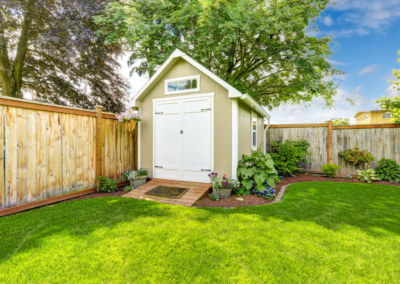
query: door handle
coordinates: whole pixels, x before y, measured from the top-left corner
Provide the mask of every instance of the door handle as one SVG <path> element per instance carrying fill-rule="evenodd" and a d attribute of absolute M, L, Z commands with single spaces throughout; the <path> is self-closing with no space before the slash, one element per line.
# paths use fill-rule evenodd
<path fill-rule="evenodd" d="M 201 169 L 201 171 L 211 171 L 211 169 Z"/>
<path fill-rule="evenodd" d="M 183 134 L 183 130 L 181 130 L 180 133 Z"/>

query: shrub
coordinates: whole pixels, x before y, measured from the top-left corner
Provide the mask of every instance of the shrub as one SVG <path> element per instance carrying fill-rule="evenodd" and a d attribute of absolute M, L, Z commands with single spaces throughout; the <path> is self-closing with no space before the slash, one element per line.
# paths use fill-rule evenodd
<path fill-rule="evenodd" d="M 274 181 L 275 184 L 279 184 L 279 183 L 283 182 L 284 178 L 284 176 L 277 176 L 279 175 L 275 176 Z"/>
<path fill-rule="evenodd" d="M 374 170 L 370 168 L 371 169 L 361 170 L 357 170 L 358 177 L 356 177 L 360 180 L 365 181 L 369 183 L 374 180 L 379 180 L 379 178 L 376 174 Z"/>
<path fill-rule="evenodd" d="M 112 179 L 106 178 L 108 177 L 103 177 L 99 176 L 98 178 L 97 176 L 98 184 L 98 188 L 100 192 L 106 192 L 111 193 L 117 191 L 118 187 L 117 186 L 117 181 Z"/>
<path fill-rule="evenodd" d="M 329 177 L 329 178 L 333 178 L 336 177 L 337 173 L 337 170 L 341 169 L 339 168 L 341 167 L 335 164 L 324 164 L 323 166 L 322 164 L 322 169 L 323 173 Z"/>
<path fill-rule="evenodd" d="M 123 190 L 125 191 L 123 192 L 128 192 L 132 190 L 131 186 L 127 186 L 126 187 L 125 186 Z"/>
<path fill-rule="evenodd" d="M 284 142 L 279 141 L 271 142 L 271 146 L 272 150 L 271 154 L 274 164 L 275 168 L 280 175 L 289 176 L 300 169 L 298 163 L 301 162 L 310 162 L 306 159 L 306 155 L 311 154 L 307 152 L 307 150 L 311 144 L 305 140 L 294 141 L 288 140 Z"/>
<path fill-rule="evenodd" d="M 371 153 L 366 150 L 361 150 L 357 147 L 353 149 L 348 149 L 339 152 L 339 156 L 343 157 L 343 159 L 347 162 L 353 163 L 354 165 L 358 165 L 364 163 L 369 163 L 375 159 L 371 154 Z"/>
<path fill-rule="evenodd" d="M 256 151 L 251 154 L 251 156 L 243 155 L 242 159 L 239 161 L 237 171 L 238 175 L 238 179 L 240 183 L 240 187 L 236 191 L 236 195 L 249 195 L 252 189 L 261 192 L 265 190 L 267 186 L 275 186 L 274 180 L 277 176 L 277 172 L 274 167 L 274 162 L 269 154 L 263 154 L 259 151 Z"/>
<path fill-rule="evenodd" d="M 375 169 L 375 171 L 379 178 L 382 180 L 388 181 L 394 183 L 398 183 L 400 180 L 400 165 L 396 163 L 396 161 L 389 159 L 382 158 L 379 162 L 378 160 L 378 165 Z"/>

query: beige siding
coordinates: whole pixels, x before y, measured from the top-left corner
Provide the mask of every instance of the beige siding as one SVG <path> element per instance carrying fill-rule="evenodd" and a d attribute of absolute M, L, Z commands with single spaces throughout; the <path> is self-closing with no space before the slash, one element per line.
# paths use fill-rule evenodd
<path fill-rule="evenodd" d="M 228 97 L 228 91 L 212 79 L 183 59 L 180 59 L 167 73 L 157 84 L 141 102 L 141 110 L 143 118 L 141 132 L 141 154 L 140 161 L 141 167 L 153 169 L 153 104 L 152 100 L 162 98 L 175 97 L 215 92 L 214 105 L 214 170 L 220 173 L 225 173 L 229 175 L 231 173 L 232 141 L 232 101 Z M 164 80 L 188 76 L 201 75 L 200 82 L 200 92 L 183 93 L 178 95 L 171 95 L 165 96 L 164 91 Z"/>

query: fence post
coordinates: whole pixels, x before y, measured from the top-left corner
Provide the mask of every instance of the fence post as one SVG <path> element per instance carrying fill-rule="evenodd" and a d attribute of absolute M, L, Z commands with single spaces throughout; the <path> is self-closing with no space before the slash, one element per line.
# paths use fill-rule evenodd
<path fill-rule="evenodd" d="M 332 164 L 332 121 L 329 121 L 328 124 L 328 163 L 331 164 Z"/>
<path fill-rule="evenodd" d="M 102 115 L 102 110 L 103 106 L 97 105 L 95 107 L 97 112 L 96 125 L 96 176 L 102 176 L 102 162 L 103 158 L 102 156 L 102 152 L 103 144 L 102 146 L 103 136 Z"/>

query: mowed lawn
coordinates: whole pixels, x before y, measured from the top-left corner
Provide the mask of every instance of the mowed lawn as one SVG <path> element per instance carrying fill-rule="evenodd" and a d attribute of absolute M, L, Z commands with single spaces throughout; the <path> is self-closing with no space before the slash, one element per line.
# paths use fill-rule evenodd
<path fill-rule="evenodd" d="M 400 283 L 400 187 L 392 186 L 326 182 L 308 182 L 290 185 L 281 202 L 274 204 L 232 209 L 210 208 L 192 208 L 117 197 L 89 199 L 59 204 L 11 216 L 0 218 L 0 283 L 233 283 Z"/>

